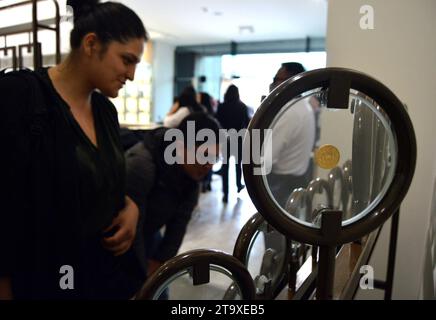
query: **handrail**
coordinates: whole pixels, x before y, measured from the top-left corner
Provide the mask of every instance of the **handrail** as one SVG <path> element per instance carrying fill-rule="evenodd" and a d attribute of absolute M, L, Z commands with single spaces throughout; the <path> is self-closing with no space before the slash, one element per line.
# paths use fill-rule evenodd
<path fill-rule="evenodd" d="M 339 167 L 335 167 L 329 172 L 328 176 L 327 181 L 330 187 L 333 200 L 333 205 L 335 206 L 337 202 L 335 198 L 335 194 L 334 190 L 336 181 L 340 182 L 341 189 L 340 196 L 340 203 L 336 209 L 340 209 L 344 212 L 344 216 L 346 214 L 347 210 L 347 206 L 349 198 L 349 193 L 347 189 L 346 191 L 346 184 L 343 173 L 342 169 Z M 342 208 L 341 207 L 342 204 Z"/>
<path fill-rule="evenodd" d="M 351 160 L 346 160 L 342 166 L 342 168 L 344 180 L 345 181 L 350 193 L 352 193 L 352 183 L 351 179 L 352 169 L 352 164 Z"/>
<path fill-rule="evenodd" d="M 0 6 L 0 11 L 13 8 L 26 5 L 29 4 L 31 4 L 33 0 L 25 0 L 27 1 L 23 1 L 18 3 L 11 4 L 4 6 Z"/>
<path fill-rule="evenodd" d="M 296 213 L 297 213 L 298 209 L 298 207 L 304 207 L 306 194 L 306 189 L 302 188 L 298 188 L 293 191 L 287 200 L 285 206 L 285 210 L 291 214 Z M 300 219 L 305 220 L 304 217 L 297 217 Z"/>
<path fill-rule="evenodd" d="M 8 26 L 0 28 L 0 36 L 8 36 L 12 35 L 25 33 L 32 32 L 32 22 L 26 22 L 28 23 L 19 24 L 11 26 Z M 50 18 L 42 20 L 38 21 L 42 24 L 47 25 L 55 24 L 56 22 L 55 18 Z"/>
<path fill-rule="evenodd" d="M 21 33 L 32 32 L 33 37 L 32 41 L 33 49 L 33 63 L 35 69 L 42 66 L 42 54 L 38 40 L 38 29 L 44 29 L 54 31 L 56 39 L 56 63 L 60 63 L 61 59 L 60 44 L 60 11 L 58 2 L 55 0 L 29 0 L 7 5 L 0 8 L 0 11 L 32 4 L 32 18 L 30 23 L 2 28 L 3 32 L 0 31 L 0 35 L 5 37 L 5 43 L 7 36 Z M 39 23 L 37 12 L 38 7 L 37 4 L 43 1 L 52 1 L 55 7 L 55 18 L 43 20 L 43 23 Z M 44 24 L 46 23 L 50 24 L 54 20 L 55 28 Z"/>
<path fill-rule="evenodd" d="M 306 189 L 306 209 L 307 209 L 306 213 L 308 219 L 310 219 L 305 221 L 314 221 L 315 219 L 313 215 L 313 198 L 316 193 L 321 193 L 322 190 L 326 191 L 327 195 L 327 202 L 326 206 L 329 208 L 333 208 L 333 196 L 328 183 L 327 181 L 319 178 L 312 180 L 309 184 Z"/>

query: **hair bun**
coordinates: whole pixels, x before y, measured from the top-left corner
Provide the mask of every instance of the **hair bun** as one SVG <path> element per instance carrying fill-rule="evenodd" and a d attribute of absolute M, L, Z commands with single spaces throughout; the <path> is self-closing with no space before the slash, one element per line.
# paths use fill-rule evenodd
<path fill-rule="evenodd" d="M 72 7 L 73 8 L 74 16 L 74 21 L 75 21 L 80 17 L 94 10 L 95 7 L 99 4 L 99 0 L 67 0 L 67 5 Z"/>

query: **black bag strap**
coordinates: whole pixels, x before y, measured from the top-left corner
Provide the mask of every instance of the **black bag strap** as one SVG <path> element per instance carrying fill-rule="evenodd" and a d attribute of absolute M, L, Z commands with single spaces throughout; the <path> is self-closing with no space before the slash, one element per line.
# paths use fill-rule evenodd
<path fill-rule="evenodd" d="M 44 95 L 45 90 L 42 78 L 38 73 L 33 71 L 29 69 L 23 69 L 16 71 L 12 71 L 8 72 L 8 69 L 4 69 L 0 71 L 0 77 L 7 76 L 11 76 L 18 77 L 26 81 L 28 85 L 30 90 L 29 94 L 30 98 L 30 102 L 28 108 L 28 117 L 31 119 L 30 124 L 30 133 L 33 135 L 39 135 L 42 133 L 45 126 L 45 122 L 47 117 L 46 98 L 45 100 Z"/>
<path fill-rule="evenodd" d="M 29 84 L 31 89 L 31 95 L 34 106 L 33 109 L 32 120 L 31 124 L 30 131 L 32 135 L 40 135 L 43 131 L 47 121 L 48 115 L 48 110 L 46 104 L 47 104 L 47 100 L 45 95 L 46 87 L 43 80 L 38 72 L 29 72 L 27 75 Z"/>

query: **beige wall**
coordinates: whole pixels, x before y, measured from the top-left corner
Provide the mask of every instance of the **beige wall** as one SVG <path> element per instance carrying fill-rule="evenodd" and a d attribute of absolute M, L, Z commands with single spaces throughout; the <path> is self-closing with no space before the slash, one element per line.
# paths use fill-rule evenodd
<path fill-rule="evenodd" d="M 170 109 L 173 103 L 174 89 L 174 72 L 175 46 L 161 41 L 153 41 L 153 64 L 152 62 L 153 70 L 153 94 L 153 116 L 152 121 L 155 122 L 163 121 L 166 114 Z"/>
<path fill-rule="evenodd" d="M 388 86 L 408 106 L 411 119 L 414 125 L 418 144 L 417 168 L 411 188 L 401 208 L 399 237 L 394 286 L 394 298 L 414 299 L 420 297 L 420 286 L 423 281 L 422 274 L 425 240 L 428 227 L 433 183 L 436 172 L 436 144 L 434 136 L 436 124 L 436 36 L 436 0 L 329 0 L 327 36 L 326 40 L 327 52 L 327 66 L 348 67 L 368 73 Z M 371 263 L 375 267 L 376 277 L 384 277 L 386 268 L 388 235 L 385 231 L 390 229 L 390 223 L 385 229 Z M 359 23 L 361 16 L 359 10 L 362 5 L 371 5 L 374 9 L 374 30 L 361 30 Z M 381 297 L 380 292 L 364 292 L 359 297 Z M 336 134 L 340 136 L 340 132 L 331 132 L 325 134 Z"/>

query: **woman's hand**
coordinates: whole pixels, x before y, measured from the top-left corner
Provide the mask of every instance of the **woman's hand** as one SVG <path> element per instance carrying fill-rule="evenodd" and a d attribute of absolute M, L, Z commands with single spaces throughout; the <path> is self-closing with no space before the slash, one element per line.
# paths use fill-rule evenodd
<path fill-rule="evenodd" d="M 115 234 L 109 237 L 103 239 L 103 246 L 107 249 L 114 253 L 115 256 L 120 256 L 127 252 L 130 248 L 134 240 L 136 235 L 136 231 L 139 215 L 139 210 L 137 206 L 130 198 L 126 196 L 126 204 L 124 208 L 120 211 L 118 215 L 113 221 L 111 225 L 104 232 L 108 232 L 115 229 L 116 230 Z"/>

